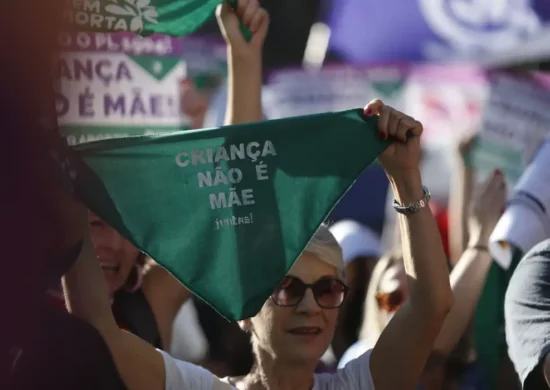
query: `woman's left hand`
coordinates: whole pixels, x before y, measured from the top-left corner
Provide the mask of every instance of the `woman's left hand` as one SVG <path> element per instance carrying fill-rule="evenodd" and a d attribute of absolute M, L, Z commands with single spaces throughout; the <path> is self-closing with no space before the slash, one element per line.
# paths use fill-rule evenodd
<path fill-rule="evenodd" d="M 389 177 L 391 178 L 397 175 L 401 176 L 406 175 L 410 172 L 418 172 L 419 168 L 421 154 L 420 137 L 423 131 L 422 124 L 413 118 L 384 104 L 380 99 L 374 99 L 364 109 L 365 116 L 377 115 L 379 117 L 378 122 L 378 128 L 379 136 L 383 139 L 390 139 L 394 142 L 380 155 L 379 160 Z"/>

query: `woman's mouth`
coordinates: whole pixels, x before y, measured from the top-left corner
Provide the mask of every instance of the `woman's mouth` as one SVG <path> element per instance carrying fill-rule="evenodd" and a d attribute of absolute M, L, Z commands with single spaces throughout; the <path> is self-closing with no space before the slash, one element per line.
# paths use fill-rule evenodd
<path fill-rule="evenodd" d="M 100 267 L 104 273 L 115 274 L 120 270 L 120 266 L 116 264 L 104 262 L 100 262 Z"/>
<path fill-rule="evenodd" d="M 321 329 L 318 327 L 297 327 L 289 330 L 288 332 L 294 335 L 304 336 L 308 336 L 317 335 L 321 333 Z"/>

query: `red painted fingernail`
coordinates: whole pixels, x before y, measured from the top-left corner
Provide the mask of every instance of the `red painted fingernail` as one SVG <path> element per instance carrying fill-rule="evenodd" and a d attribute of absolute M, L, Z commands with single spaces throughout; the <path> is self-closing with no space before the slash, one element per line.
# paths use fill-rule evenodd
<path fill-rule="evenodd" d="M 495 169 L 494 174 L 497 175 L 503 175 L 502 171 L 499 169 Z"/>
<path fill-rule="evenodd" d="M 372 115 L 372 111 L 369 107 L 368 109 L 364 110 L 364 115 L 366 116 L 370 116 Z"/>
<path fill-rule="evenodd" d="M 386 133 L 380 132 L 379 135 L 380 139 L 385 140 L 387 139 L 388 135 Z"/>

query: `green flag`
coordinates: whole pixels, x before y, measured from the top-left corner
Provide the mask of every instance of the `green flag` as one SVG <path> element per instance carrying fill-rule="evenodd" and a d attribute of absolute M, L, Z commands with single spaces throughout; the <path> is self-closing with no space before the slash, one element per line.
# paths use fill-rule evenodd
<path fill-rule="evenodd" d="M 69 25 L 78 30 L 98 32 L 131 32 L 143 35 L 158 33 L 174 36 L 183 36 L 193 32 L 214 16 L 216 6 L 226 1 L 235 6 L 238 0 L 80 0 L 66 1 L 67 6 L 63 10 L 63 20 Z M 250 38 L 250 33 L 248 29 L 242 28 L 245 37 Z"/>
<path fill-rule="evenodd" d="M 181 282 L 230 321 L 247 318 L 256 314 L 306 246 L 309 240 L 331 210 L 365 168 L 387 147 L 388 142 L 379 140 L 375 118 L 363 118 L 361 109 L 217 128 L 158 135 L 103 140 L 77 146 L 80 155 L 76 188 L 89 208 L 163 266 Z"/>

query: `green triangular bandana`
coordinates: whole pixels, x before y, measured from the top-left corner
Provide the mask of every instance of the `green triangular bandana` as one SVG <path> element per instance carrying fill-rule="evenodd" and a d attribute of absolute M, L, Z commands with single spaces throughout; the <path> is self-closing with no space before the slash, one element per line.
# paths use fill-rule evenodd
<path fill-rule="evenodd" d="M 174 36 L 183 36 L 192 33 L 213 17 L 216 7 L 225 1 L 235 5 L 237 0 L 83 0 L 81 1 L 67 1 L 62 16 L 65 22 L 78 30 L 100 32 L 131 32 L 143 35 L 149 35 L 153 33 L 159 33 Z M 249 38 L 249 30 L 243 28 L 243 33 Z"/>
<path fill-rule="evenodd" d="M 363 118 L 361 109 L 202 130 L 105 140 L 77 146 L 83 161 L 78 168 L 77 188 L 86 205 L 169 271 L 188 288 L 228 319 L 237 320 L 255 315 L 301 253 L 318 227 L 359 175 L 389 145 L 378 137 L 375 118 Z"/>

